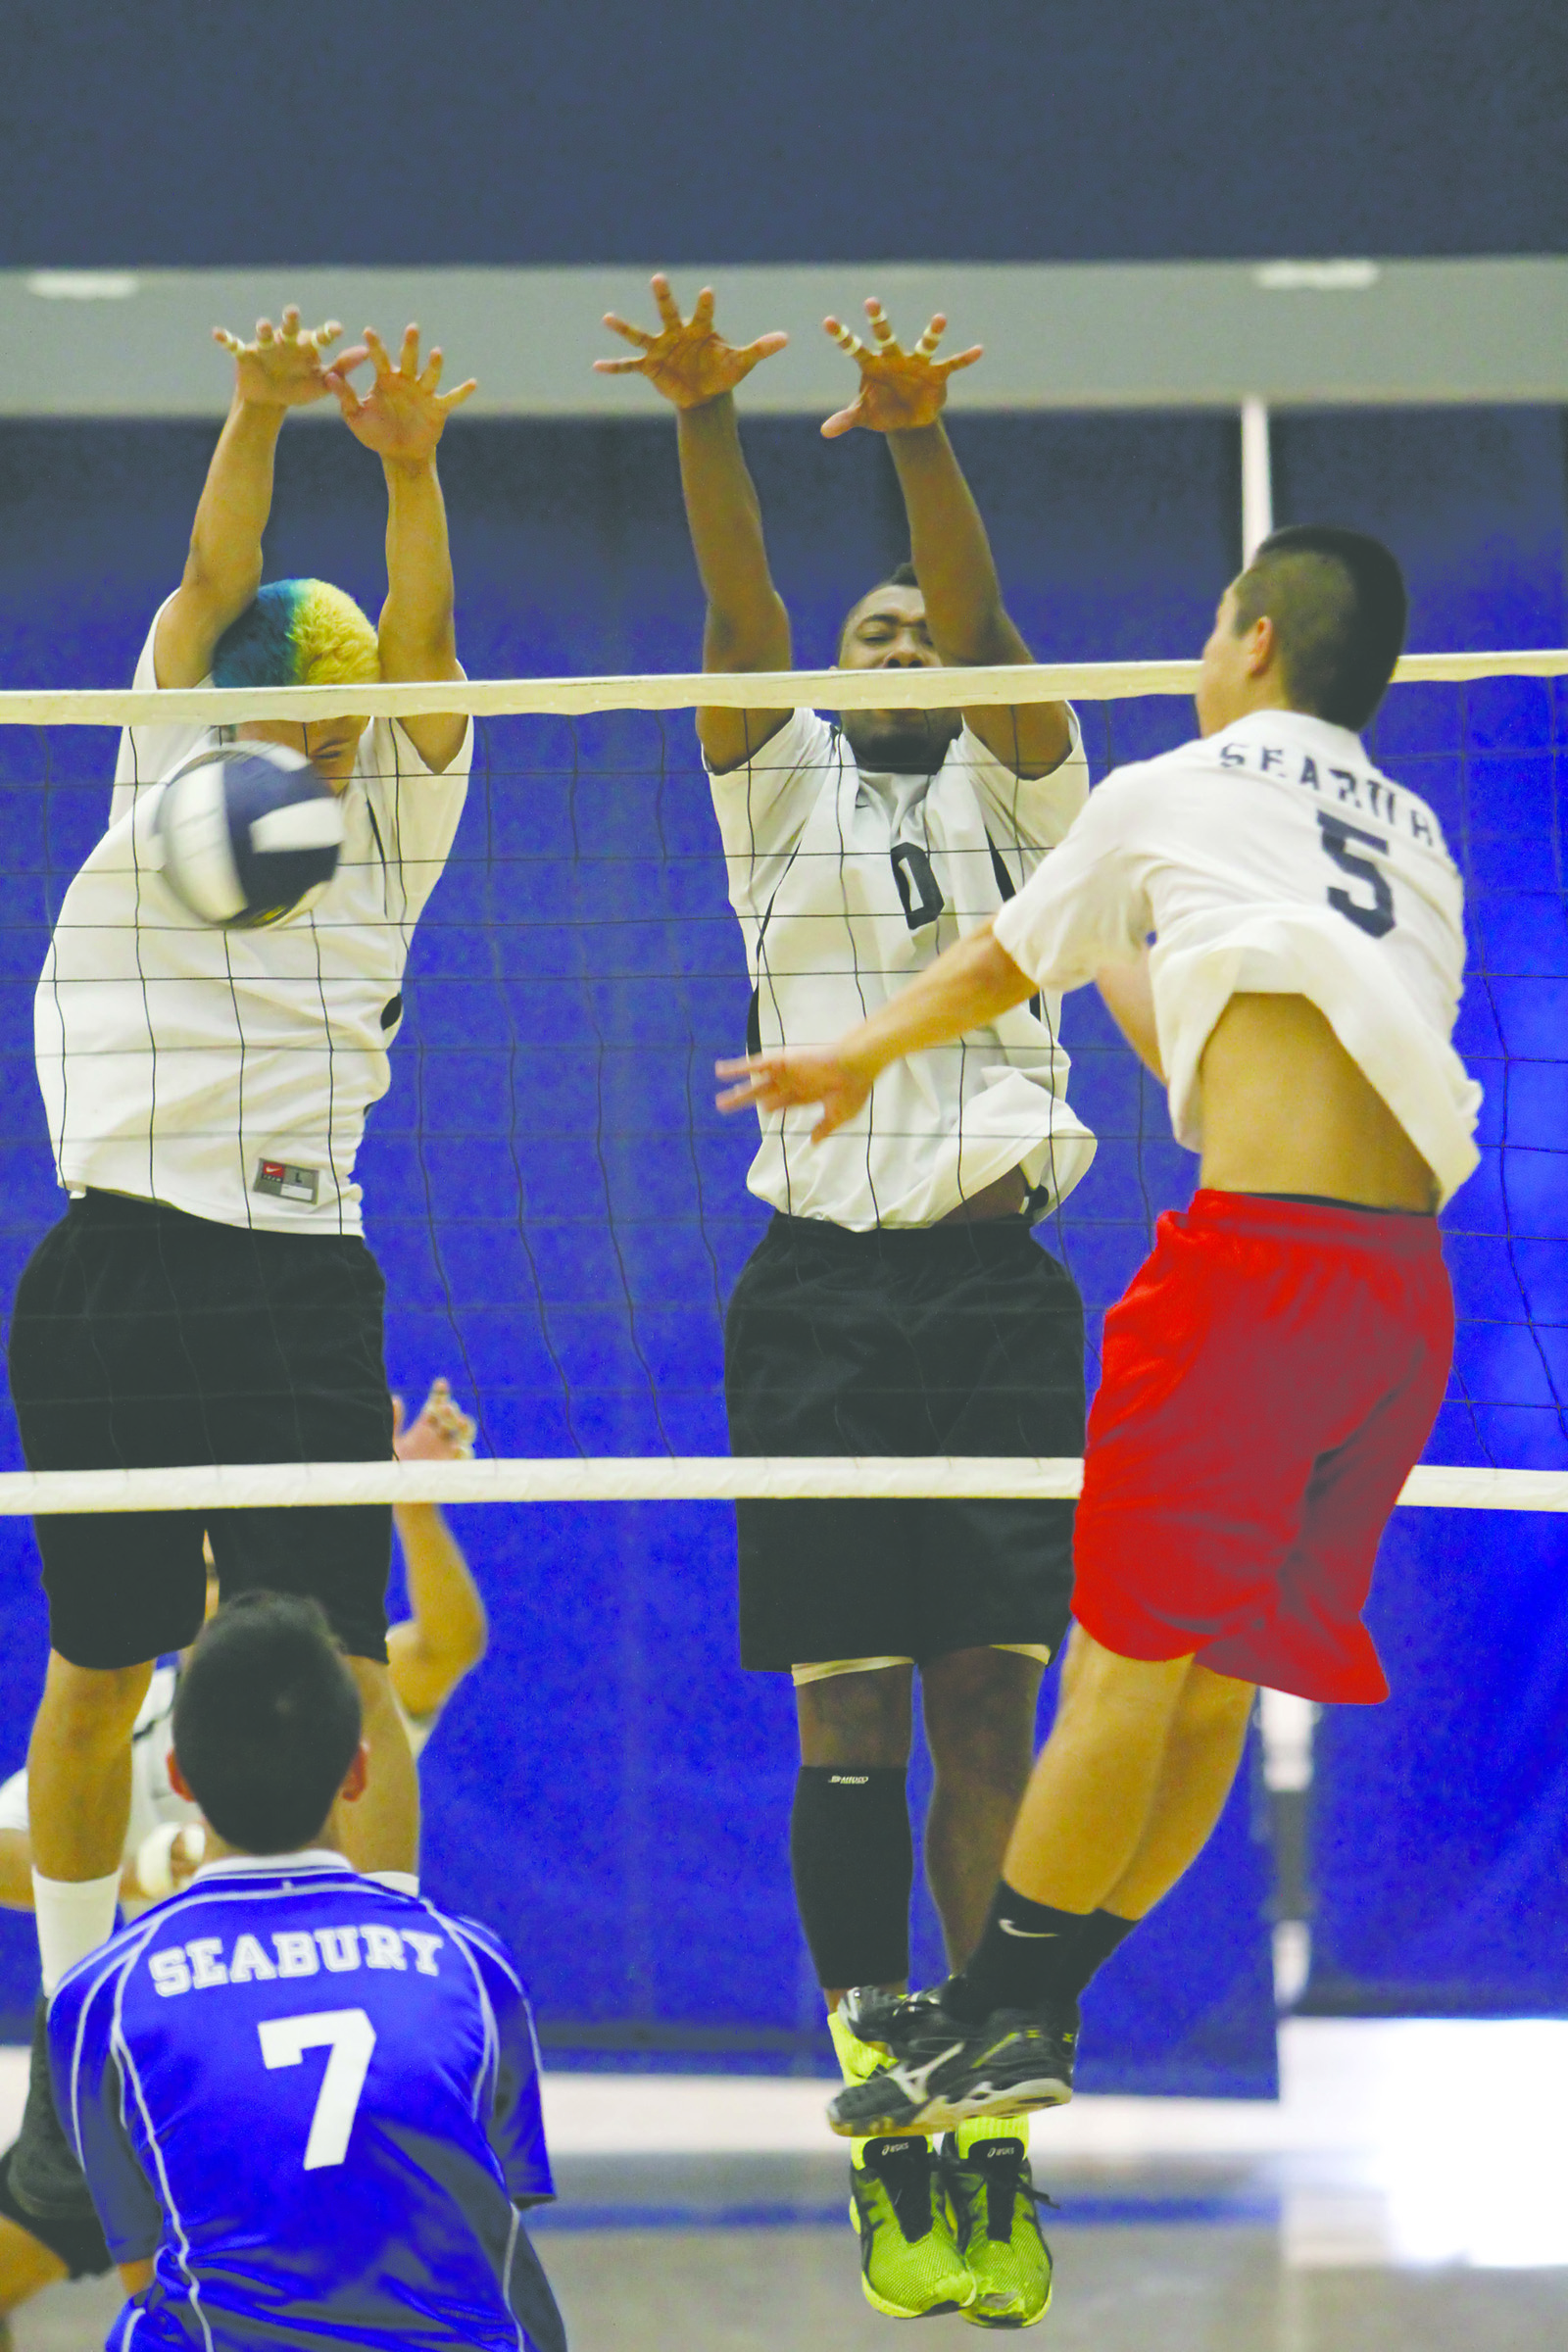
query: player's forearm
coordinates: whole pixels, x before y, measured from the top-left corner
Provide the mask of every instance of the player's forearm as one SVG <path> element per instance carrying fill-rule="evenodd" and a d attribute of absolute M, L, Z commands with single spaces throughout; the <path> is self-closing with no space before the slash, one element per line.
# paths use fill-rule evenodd
<path fill-rule="evenodd" d="M 712 670 L 789 667 L 791 657 L 789 618 L 770 577 L 760 502 L 742 451 L 733 398 L 728 394 L 678 413 L 678 442 L 682 486 L 689 528 L 708 608 L 705 634 L 705 667 Z"/>
<path fill-rule="evenodd" d="M 262 575 L 264 535 L 272 501 L 275 449 L 286 411 L 280 406 L 251 404 L 235 398 L 215 451 L 195 517 L 183 585 L 201 591 L 218 618 L 223 612 L 235 618 L 256 594 Z"/>
<path fill-rule="evenodd" d="M 409 1597 L 421 1648 L 429 1654 L 456 1659 L 464 1672 L 483 1655 L 487 1639 L 487 1614 L 464 1554 L 439 1506 L 432 1504 L 395 1504 L 394 1520 L 404 1560 Z"/>
<path fill-rule="evenodd" d="M 940 419 L 931 425 L 887 434 L 905 504 L 910 534 L 911 559 L 918 575 L 933 642 L 946 662 L 964 664 L 1028 662 L 1029 650 L 1004 610 L 999 577 L 982 517 Z"/>
<path fill-rule="evenodd" d="M 872 1078 L 900 1057 L 953 1041 L 989 1023 L 1035 993 L 1038 985 L 1000 946 L 988 925 L 951 949 L 887 1001 L 879 1010 L 842 1041 L 843 1052 Z"/>
<path fill-rule="evenodd" d="M 442 680 L 460 677 L 455 635 L 455 589 L 445 507 L 433 457 L 411 463 L 384 462 L 388 503 L 386 545 L 388 593 L 379 617 L 378 636 L 383 678 L 390 680 Z"/>

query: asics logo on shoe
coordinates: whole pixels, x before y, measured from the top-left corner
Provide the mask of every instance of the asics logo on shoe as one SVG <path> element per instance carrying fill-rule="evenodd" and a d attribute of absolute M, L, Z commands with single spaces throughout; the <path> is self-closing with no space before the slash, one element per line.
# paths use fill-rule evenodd
<path fill-rule="evenodd" d="M 1016 1926 L 1004 1918 L 997 1923 L 1004 1934 L 1019 1939 L 1039 1940 L 1044 1939 L 1055 1939 L 1058 1931 L 1029 1931 Z"/>

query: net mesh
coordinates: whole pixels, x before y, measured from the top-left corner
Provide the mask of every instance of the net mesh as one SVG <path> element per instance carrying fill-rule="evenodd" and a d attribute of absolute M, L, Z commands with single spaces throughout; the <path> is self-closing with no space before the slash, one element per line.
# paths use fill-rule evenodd
<path fill-rule="evenodd" d="M 360 1159 L 368 1237 L 387 1276 L 389 1368 L 410 1393 L 443 1369 L 477 1412 L 486 1463 L 357 1475 L 429 1478 L 432 1494 L 627 1494 L 612 1464 L 645 1463 L 648 1493 L 692 1496 L 725 1491 L 721 1346 L 723 1303 L 768 1214 L 745 1190 L 756 1127 L 714 1111 L 712 1063 L 744 1044 L 750 985 L 690 715 L 695 701 L 845 703 L 852 682 L 804 674 L 788 681 L 663 679 L 479 683 L 460 698 L 481 711 L 467 805 L 451 860 L 413 942 L 390 1096 L 372 1111 Z M 1502 655 L 1407 661 L 1368 739 L 1375 760 L 1436 807 L 1466 880 L 1470 959 L 1457 1046 L 1486 1090 L 1482 1165 L 1445 1216 L 1461 1318 L 1454 1375 L 1427 1458 L 1457 1471 L 1568 1472 L 1568 933 L 1561 803 L 1566 656 Z M 64 891 L 103 828 L 118 724 L 150 715 L 131 695 L 0 695 L 0 787 L 10 858 L 0 893 L 0 1046 L 5 1078 L 5 1290 L 60 1206 L 32 1066 L 31 997 Z M 1064 1006 L 1073 1106 L 1102 1139 L 1094 1170 L 1041 1235 L 1072 1267 L 1090 1309 L 1091 1337 L 1148 1247 L 1153 1216 L 1189 1195 L 1195 1165 L 1171 1140 L 1163 1099 L 1086 990 Z M 1075 699 L 1094 778 L 1190 735 L 1190 663 L 972 673 L 966 700 Z M 160 716 L 327 715 L 333 697 L 316 693 L 158 697 Z M 1558 1484 L 1487 1480 L 1425 1499 L 1545 1501 Z M 114 1507 L 172 1500 L 171 1472 L 138 1472 L 115 1488 Z M 452 706 L 453 690 L 383 688 L 355 694 L 388 710 Z M 1071 1485 L 1072 1469 L 1006 1464 L 985 1491 Z M 950 1471 L 935 1462 L 885 1467 L 900 1492 L 953 1491 Z M 875 679 L 877 702 L 937 702 L 941 675 Z M 64 1489 L 6 1479 L 0 1509 L 64 1508 Z M 762 1492 L 801 1492 L 801 1465 L 750 1463 Z M 280 1470 L 267 1499 L 348 1499 Z M 864 1476 L 814 1463 L 815 1492 Z"/>

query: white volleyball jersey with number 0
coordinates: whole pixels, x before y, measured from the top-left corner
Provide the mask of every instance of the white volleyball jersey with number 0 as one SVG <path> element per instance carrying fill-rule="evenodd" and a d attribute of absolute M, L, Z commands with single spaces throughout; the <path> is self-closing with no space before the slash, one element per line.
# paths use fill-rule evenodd
<path fill-rule="evenodd" d="M 1153 933 L 1151 974 L 1174 1134 L 1192 1151 L 1202 1149 L 1199 1068 L 1203 1047 L 1234 993 L 1300 994 L 1314 1003 L 1434 1172 L 1446 1201 L 1479 1161 L 1473 1135 L 1482 1096 L 1451 1046 L 1464 972 L 1463 888 L 1431 807 L 1373 766 L 1355 734 L 1305 713 L 1266 710 L 1154 760 L 1118 769 L 1097 790 L 1061 844 L 995 922 L 997 940 L 1045 989 L 1081 986 L 1105 964 L 1134 957 Z"/>

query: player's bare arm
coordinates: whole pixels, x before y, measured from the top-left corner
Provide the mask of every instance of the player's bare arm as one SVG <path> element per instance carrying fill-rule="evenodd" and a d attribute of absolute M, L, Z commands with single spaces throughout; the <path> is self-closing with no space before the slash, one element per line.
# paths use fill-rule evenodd
<path fill-rule="evenodd" d="M 325 355 L 343 331 L 336 321 L 303 330 L 297 307 L 287 306 L 276 328 L 266 318 L 258 321 L 254 341 L 246 342 L 220 326 L 213 336 L 235 360 L 235 383 L 230 410 L 213 458 L 198 509 L 182 581 L 160 618 L 156 650 L 158 683 L 167 688 L 195 686 L 207 676 L 217 640 L 253 600 L 262 579 L 262 540 L 271 505 L 274 456 L 278 436 L 288 412 L 331 396 L 328 368 L 341 379 L 368 356 L 361 347 L 346 351 L 330 364 Z"/>
<path fill-rule="evenodd" d="M 979 345 L 943 360 L 936 356 L 948 320 L 935 315 L 912 351 L 905 351 L 879 302 L 870 297 L 864 304 L 873 338 L 869 344 L 833 317 L 824 321 L 826 331 L 859 368 L 860 383 L 856 399 L 825 421 L 821 432 L 831 439 L 859 426 L 885 435 L 899 478 L 910 530 L 911 559 L 920 583 L 931 640 L 943 662 L 954 667 L 1029 662 L 1033 656 L 1005 609 L 984 523 L 941 421 L 951 376 L 983 357 Z M 1071 748 L 1071 724 L 1065 705 L 1054 703 L 976 707 L 963 713 L 971 729 L 1004 763 L 1025 778 L 1045 775 L 1058 766 Z"/>
<path fill-rule="evenodd" d="M 448 418 L 477 388 L 473 378 L 442 393 L 443 354 L 434 348 L 421 369 L 418 327 L 409 324 L 396 364 L 375 329 L 366 328 L 365 345 L 374 364 L 374 381 L 361 401 L 341 368 L 330 369 L 326 380 L 354 436 L 382 460 L 388 498 L 386 545 L 388 592 L 377 623 L 381 675 L 386 682 L 462 680 L 455 636 L 455 592 L 445 509 L 436 466 L 436 452 Z M 421 714 L 403 723 L 426 766 L 439 773 L 458 756 L 468 724 L 462 714 Z"/>
<path fill-rule="evenodd" d="M 738 1081 L 715 1099 L 722 1111 L 754 1107 L 763 1114 L 813 1102 L 822 1104 L 822 1116 L 812 1133 L 812 1142 L 822 1141 L 857 1115 L 880 1073 L 898 1058 L 950 1041 L 985 1025 L 1034 994 L 1038 985 L 997 942 L 988 924 L 959 943 L 903 987 L 869 1019 L 829 1046 L 779 1049 L 715 1064 L 717 1075 Z"/>
<path fill-rule="evenodd" d="M 690 319 L 683 319 L 666 277 L 657 273 L 651 283 L 662 325 L 652 333 L 609 313 L 604 323 L 633 346 L 637 357 L 594 362 L 600 373 L 641 373 L 677 410 L 680 466 L 687 516 L 707 603 L 704 645 L 704 670 L 725 672 L 788 669 L 793 662 L 789 616 L 770 577 L 758 496 L 742 453 L 733 397 L 735 386 L 788 341 L 782 332 L 765 333 L 745 346 L 734 346 L 715 330 L 713 289 L 702 289 Z M 790 710 L 737 710 L 704 707 L 695 715 L 708 763 L 718 773 L 740 765 L 788 721 Z"/>
<path fill-rule="evenodd" d="M 485 1609 L 464 1554 L 438 1505 L 430 1503 L 395 1504 L 394 1520 L 404 1559 L 412 1615 L 388 1631 L 390 1681 L 402 1705 L 415 1721 L 435 1715 L 457 1685 L 484 1656 L 488 1633 Z M 401 1461 L 465 1459 L 471 1455 L 475 1423 L 455 1401 L 448 1382 L 436 1379 L 416 1419 L 406 1424 L 402 1398 L 394 1397 L 394 1452 Z"/>

